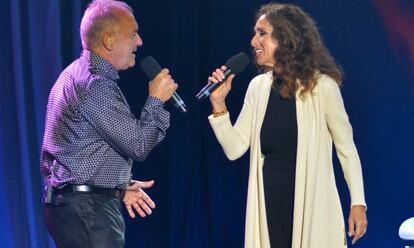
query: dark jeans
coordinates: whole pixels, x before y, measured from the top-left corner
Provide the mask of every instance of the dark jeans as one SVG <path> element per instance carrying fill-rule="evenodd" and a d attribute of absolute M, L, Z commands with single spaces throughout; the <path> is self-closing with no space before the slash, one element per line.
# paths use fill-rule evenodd
<path fill-rule="evenodd" d="M 71 193 L 53 195 L 51 204 L 45 204 L 44 211 L 47 228 L 58 248 L 113 248 L 124 247 L 125 241 L 124 237 L 125 233 L 125 225 L 121 210 L 121 203 L 119 199 L 111 196 L 101 194 Z"/>

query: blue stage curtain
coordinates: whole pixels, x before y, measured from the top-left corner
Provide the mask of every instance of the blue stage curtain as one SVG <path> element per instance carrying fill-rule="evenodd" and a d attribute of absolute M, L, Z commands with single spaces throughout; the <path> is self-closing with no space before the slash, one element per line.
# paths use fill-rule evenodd
<path fill-rule="evenodd" d="M 1 195 L 0 216 L 1 223 L 0 227 L 1 247 L 37 247 L 41 248 L 53 246 L 48 237 L 43 218 L 41 203 L 41 197 L 42 183 L 39 170 L 39 154 L 44 125 L 44 118 L 48 94 L 51 86 L 62 68 L 61 47 L 61 10 L 60 1 L 51 0 L 45 1 L 14 0 L 12 1 L 1 1 L 0 13 L 1 19 L 0 23 L 1 33 L 0 43 L 2 48 L 0 63 L 1 86 L 0 97 L 0 191 Z"/>

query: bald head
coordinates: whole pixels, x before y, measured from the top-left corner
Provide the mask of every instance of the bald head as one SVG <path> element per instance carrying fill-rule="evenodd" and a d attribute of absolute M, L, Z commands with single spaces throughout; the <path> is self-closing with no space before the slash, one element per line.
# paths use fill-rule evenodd
<path fill-rule="evenodd" d="M 93 0 L 88 6 L 83 16 L 80 27 L 80 35 L 82 43 L 82 48 L 94 51 L 101 46 L 101 38 L 104 32 L 116 32 L 118 29 L 123 15 L 126 13 L 133 15 L 132 10 L 130 6 L 123 2 L 112 0 Z"/>

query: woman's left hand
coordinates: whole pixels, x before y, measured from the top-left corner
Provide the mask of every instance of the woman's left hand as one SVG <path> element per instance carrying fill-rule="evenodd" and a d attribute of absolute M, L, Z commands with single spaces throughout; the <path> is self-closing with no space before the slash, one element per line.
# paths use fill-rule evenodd
<path fill-rule="evenodd" d="M 354 244 L 366 233 L 368 221 L 367 223 L 366 208 L 367 207 L 360 205 L 355 205 L 351 207 L 351 209 L 349 219 L 348 221 L 349 225 L 349 229 L 348 236 L 353 237 L 352 242 L 352 244 Z"/>

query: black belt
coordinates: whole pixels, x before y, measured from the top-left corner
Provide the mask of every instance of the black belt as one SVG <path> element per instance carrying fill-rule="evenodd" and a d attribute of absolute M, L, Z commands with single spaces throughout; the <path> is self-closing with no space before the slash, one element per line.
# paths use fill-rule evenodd
<path fill-rule="evenodd" d="M 87 185 L 68 185 L 60 189 L 54 188 L 53 189 L 53 193 L 55 194 L 70 193 L 77 193 L 96 194 L 100 194 L 112 196 L 118 198 L 122 200 L 125 194 L 125 190 L 119 189 L 108 188 L 104 188 Z"/>

